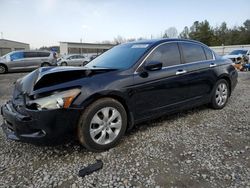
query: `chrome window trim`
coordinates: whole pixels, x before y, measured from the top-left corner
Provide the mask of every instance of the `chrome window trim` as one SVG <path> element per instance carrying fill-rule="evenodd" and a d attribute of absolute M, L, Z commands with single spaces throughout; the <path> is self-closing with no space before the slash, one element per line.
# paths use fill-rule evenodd
<path fill-rule="evenodd" d="M 157 48 L 165 44 L 172 43 L 187 43 L 196 44 L 196 45 L 198 44 L 194 42 L 190 41 L 170 41 L 166 42 L 159 44 L 150 51 L 149 53 L 142 61 L 138 66 L 135 71 L 134 74 L 138 74 L 140 72 L 136 71 L 143 65 L 146 60 L 155 50 Z M 175 65 L 168 66 L 164 67 L 161 68 L 163 69 L 170 68 L 182 65 L 188 65 L 190 64 L 202 62 L 213 61 L 215 60 L 215 55 L 213 51 L 209 48 L 206 46 L 202 44 L 197 43 L 199 44 L 198 45 L 202 46 L 200 47 L 206 48 L 210 50 L 213 56 L 213 59 L 206 60 L 202 61 L 197 61 L 186 63 Z M 205 57 L 206 55 L 204 51 Z"/>

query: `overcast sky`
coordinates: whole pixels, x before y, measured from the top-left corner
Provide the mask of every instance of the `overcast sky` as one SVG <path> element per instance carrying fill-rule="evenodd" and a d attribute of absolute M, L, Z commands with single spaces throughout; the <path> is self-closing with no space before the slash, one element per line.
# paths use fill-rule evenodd
<path fill-rule="evenodd" d="M 241 25 L 246 19 L 250 19 L 250 0 L 239 0 L 235 1 L 225 0 L 211 0 L 207 1 L 197 0 L 0 0 L 0 31 L 5 39 L 15 40 L 25 42 L 30 44 L 32 48 L 38 48 L 44 46 L 59 45 L 59 41 L 66 41 L 79 42 L 81 38 L 86 42 L 98 42 L 106 40 L 112 40 L 119 35 L 128 38 L 136 38 L 141 37 L 150 38 L 152 34 L 155 37 L 159 37 L 168 27 L 176 27 L 179 33 L 183 30 L 184 26 L 191 26 L 194 21 L 202 21 L 207 19 L 212 26 L 220 25 L 223 21 L 228 22 L 228 26 Z"/>

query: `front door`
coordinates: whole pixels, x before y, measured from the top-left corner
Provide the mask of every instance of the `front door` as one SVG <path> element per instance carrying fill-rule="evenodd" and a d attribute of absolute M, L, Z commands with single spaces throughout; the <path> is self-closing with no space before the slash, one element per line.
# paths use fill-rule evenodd
<path fill-rule="evenodd" d="M 146 59 L 140 68 L 139 68 L 134 76 L 134 102 L 135 106 L 136 116 L 140 118 L 147 118 L 157 113 L 161 113 L 167 110 L 171 110 L 184 103 L 188 98 L 187 93 L 189 89 L 189 84 L 186 80 L 185 75 L 185 71 L 183 68 L 183 64 L 181 64 L 181 58 L 179 48 L 176 42 L 171 42 L 169 43 L 162 44 L 155 48 L 151 53 Z M 162 62 L 163 67 L 159 70 L 151 71 L 145 71 L 144 66 L 153 61 Z"/>

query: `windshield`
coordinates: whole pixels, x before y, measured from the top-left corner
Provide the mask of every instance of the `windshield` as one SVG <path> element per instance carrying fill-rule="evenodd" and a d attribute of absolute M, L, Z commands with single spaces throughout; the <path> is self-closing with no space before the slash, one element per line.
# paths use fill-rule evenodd
<path fill-rule="evenodd" d="M 87 65 L 88 68 L 93 67 L 107 68 L 118 69 L 126 69 L 130 67 L 136 63 L 142 55 L 146 52 L 149 47 L 149 44 L 137 44 L 133 43 L 131 44 L 125 44 L 114 47 L 103 54 L 97 57 L 88 64 Z"/>
<path fill-rule="evenodd" d="M 235 50 L 230 53 L 228 54 L 231 55 L 241 55 L 239 54 L 245 55 L 247 52 L 247 50 Z"/>

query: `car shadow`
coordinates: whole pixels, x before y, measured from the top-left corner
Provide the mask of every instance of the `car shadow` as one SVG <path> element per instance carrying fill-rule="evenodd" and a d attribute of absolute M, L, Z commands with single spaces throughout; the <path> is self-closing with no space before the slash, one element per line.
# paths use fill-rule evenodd
<path fill-rule="evenodd" d="M 140 130 L 140 132 L 144 132 L 153 127 L 157 127 L 162 126 L 163 121 L 164 122 L 171 121 L 171 122 L 176 120 L 179 118 L 184 118 L 191 115 L 195 115 L 198 111 L 204 111 L 209 109 L 207 105 L 203 105 L 195 108 L 193 108 L 186 110 L 181 111 L 176 113 L 168 114 L 156 119 L 146 121 L 135 125 L 130 131 L 126 132 L 123 139 L 121 140 L 125 140 L 133 135 L 138 133 Z M 81 145 L 79 143 L 76 139 L 71 139 L 73 140 L 56 145 L 38 145 L 30 144 L 28 145 L 32 145 L 33 149 L 38 149 L 38 150 L 46 153 L 50 156 L 54 156 L 55 155 L 59 157 L 61 156 L 70 155 L 76 152 L 82 154 L 91 152 Z M 29 152 L 28 149 L 27 152 Z"/>
<path fill-rule="evenodd" d="M 173 113 L 164 115 L 158 118 L 157 118 L 150 120 L 137 124 L 129 131 L 128 131 L 126 135 L 129 136 L 139 131 L 146 131 L 151 128 L 154 127 L 162 126 L 163 121 L 164 122 L 171 121 L 171 122 L 176 120 L 179 118 L 184 118 L 190 115 L 194 115 L 199 111 L 204 111 L 209 109 L 208 105 L 201 105 L 203 106 L 196 107 L 178 112 Z"/>

